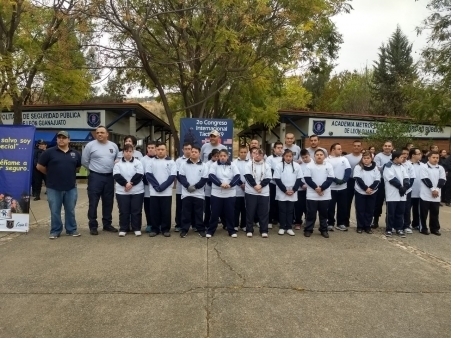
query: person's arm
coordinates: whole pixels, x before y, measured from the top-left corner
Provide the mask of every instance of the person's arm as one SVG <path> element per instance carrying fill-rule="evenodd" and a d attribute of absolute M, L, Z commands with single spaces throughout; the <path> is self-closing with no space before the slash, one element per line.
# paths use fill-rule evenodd
<path fill-rule="evenodd" d="M 179 174 L 178 176 L 178 180 L 182 186 L 185 186 L 183 187 L 188 188 L 190 185 L 188 181 L 187 180 L 186 176 L 184 175 Z"/>
<path fill-rule="evenodd" d="M 324 191 L 330 187 L 330 186 L 333 182 L 333 177 L 328 177 L 325 182 L 322 182 L 324 183 L 320 185 L 321 190 Z"/>
<path fill-rule="evenodd" d="M 142 181 L 143 175 L 143 174 L 138 173 L 134 173 L 136 174 L 131 178 L 130 183 L 134 186 L 138 184 Z"/>
<path fill-rule="evenodd" d="M 240 174 L 238 173 L 239 174 L 235 174 L 235 175 L 232 179 L 230 183 L 229 182 L 230 187 L 234 187 L 234 186 L 238 185 L 238 184 L 240 181 Z"/>
<path fill-rule="evenodd" d="M 89 169 L 90 155 L 90 153 L 91 143 L 88 143 L 84 149 L 82 153 L 81 162 L 82 166 L 86 168 L 87 169 Z"/>
<path fill-rule="evenodd" d="M 439 170 L 439 178 L 437 186 L 440 189 L 442 189 L 444 186 L 446 182 L 446 175 L 445 171 L 443 167 L 440 167 Z"/>
<path fill-rule="evenodd" d="M 120 172 L 119 164 L 115 164 L 113 168 L 113 177 L 114 179 L 119 185 L 124 186 L 128 183 L 126 179 L 124 178 Z"/>
<path fill-rule="evenodd" d="M 36 169 L 42 173 L 46 175 L 47 173 L 47 168 L 42 165 L 38 163 L 36 166 Z"/>

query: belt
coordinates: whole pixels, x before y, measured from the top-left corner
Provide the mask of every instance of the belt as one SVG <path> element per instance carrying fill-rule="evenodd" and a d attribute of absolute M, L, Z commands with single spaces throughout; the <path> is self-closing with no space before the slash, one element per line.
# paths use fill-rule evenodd
<path fill-rule="evenodd" d="M 90 173 L 93 173 L 104 176 L 110 176 L 113 174 L 111 173 L 99 173 L 91 170 Z"/>

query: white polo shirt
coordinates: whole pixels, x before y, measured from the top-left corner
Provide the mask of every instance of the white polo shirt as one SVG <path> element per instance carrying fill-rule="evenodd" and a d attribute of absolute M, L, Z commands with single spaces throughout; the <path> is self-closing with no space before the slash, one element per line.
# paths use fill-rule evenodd
<path fill-rule="evenodd" d="M 386 165 L 383 171 L 383 176 L 385 187 L 385 197 L 387 202 L 406 201 L 406 193 L 401 198 L 398 188 L 392 185 L 389 181 L 395 178 L 399 181 L 402 186 L 404 179 L 409 179 L 408 175 L 405 168 L 402 164 L 396 164 L 394 163 L 390 165 Z"/>
<path fill-rule="evenodd" d="M 401 164 L 404 166 L 409 177 L 409 179 L 414 179 L 414 183 L 416 180 L 416 174 L 412 164 L 409 160 Z M 412 191 L 412 187 L 408 189 L 406 193 L 410 193 Z"/>
<path fill-rule="evenodd" d="M 259 163 L 251 161 L 246 165 L 245 170 L 245 175 L 251 175 L 254 179 L 257 185 L 260 185 L 263 180 L 272 178 L 272 174 L 270 166 L 263 160 Z M 269 196 L 269 184 L 262 188 L 261 192 L 259 194 L 254 188 L 254 187 L 249 184 L 246 179 L 245 188 L 245 193 L 252 195 L 265 196 Z"/>
<path fill-rule="evenodd" d="M 128 183 L 132 179 L 135 174 L 139 174 L 144 175 L 144 170 L 142 164 L 139 160 L 133 159 L 129 161 L 122 159 L 114 165 L 113 170 L 113 175 L 120 174 Z M 144 193 L 144 184 L 142 180 L 137 184 L 132 186 L 132 187 L 129 191 L 125 191 L 125 187 L 116 182 L 115 185 L 115 190 L 116 194 L 124 195 L 128 195 L 139 194 Z"/>
<path fill-rule="evenodd" d="M 208 184 L 209 181 L 211 183 L 209 179 L 207 183 L 205 186 L 205 197 L 211 197 L 212 185 L 213 184 Z M 206 163 L 205 164 L 207 169 L 207 173 L 209 173 L 210 167 L 213 162 L 214 161 L 210 160 Z"/>
<path fill-rule="evenodd" d="M 176 176 L 176 167 L 175 162 L 171 159 L 167 157 L 162 159 L 155 157 L 152 161 L 148 161 L 145 171 L 154 175 L 159 184 L 164 183 L 171 175 Z M 161 192 L 157 192 L 149 182 L 149 186 L 150 196 L 172 196 L 172 184 L 169 185 L 165 190 Z"/>
<path fill-rule="evenodd" d="M 267 165 L 273 170 L 271 171 L 275 171 L 276 166 L 280 163 L 282 162 L 282 156 L 277 156 L 273 154 L 274 155 L 270 155 L 266 160 Z M 275 184 L 275 182 L 272 178 L 270 182 L 271 184 Z"/>
<path fill-rule="evenodd" d="M 288 190 L 292 190 L 293 187 L 298 179 L 302 179 L 304 176 L 301 167 L 298 163 L 294 162 L 288 164 L 284 162 L 278 164 L 274 173 L 274 179 L 280 179 L 287 189 Z M 285 193 L 277 186 L 276 189 L 276 195 L 275 199 L 281 201 L 286 201 L 297 202 L 297 192 L 290 196 Z"/>
<path fill-rule="evenodd" d="M 369 187 L 376 181 L 380 181 L 381 179 L 381 175 L 379 170 L 376 165 L 371 170 L 366 170 L 359 165 L 356 165 L 354 169 L 353 177 L 356 178 L 361 178 L 365 184 Z M 356 180 L 355 187 L 355 191 L 363 195 L 367 195 L 365 191 L 361 188 L 357 181 Z M 374 194 L 377 190 L 378 189 L 374 190 L 373 190 L 372 194 Z M 365 168 L 369 169 L 370 167 Z"/>
<path fill-rule="evenodd" d="M 177 172 L 180 172 L 180 169 L 183 163 L 187 161 L 188 157 L 187 159 L 184 155 L 181 157 L 180 157 L 175 161 L 176 167 Z M 179 181 L 177 181 L 176 190 L 176 194 L 182 194 L 182 186 Z"/>
<path fill-rule="evenodd" d="M 143 166 L 144 172 L 146 168 L 148 164 L 148 163 L 154 159 L 154 157 L 152 157 L 152 158 L 146 155 L 140 160 Z M 150 197 L 150 192 L 149 185 L 144 184 L 144 197 L 146 198 Z"/>
<path fill-rule="evenodd" d="M 329 155 L 326 160 L 328 162 L 332 165 L 335 176 L 335 178 L 339 179 L 343 179 L 345 174 L 345 170 L 347 169 L 351 169 L 351 167 L 348 160 L 343 156 L 339 156 L 339 157 Z M 339 185 L 334 182 L 333 182 L 331 186 L 331 190 L 345 190 L 347 187 L 347 183 L 342 183 L 344 184 Z"/>
<path fill-rule="evenodd" d="M 179 174 L 185 176 L 187 180 L 190 185 L 194 185 L 198 183 L 202 178 L 207 179 L 208 175 L 207 166 L 200 161 L 195 164 L 187 160 L 182 163 L 180 167 Z M 204 187 L 197 189 L 191 193 L 179 182 L 179 183 L 182 188 L 181 198 L 190 197 L 194 197 L 204 199 L 205 197 Z"/>
<path fill-rule="evenodd" d="M 413 183 L 412 190 L 411 198 L 420 198 L 420 193 L 421 185 L 424 185 L 421 180 L 421 169 L 424 164 L 420 161 L 416 162 L 418 163 L 412 163 L 409 159 L 409 161 L 412 165 L 415 172 L 415 176 L 416 178 Z"/>
<path fill-rule="evenodd" d="M 352 170 L 351 177 L 353 177 L 353 173 L 354 169 L 358 164 L 361 160 L 362 156 L 362 154 L 356 156 L 352 153 L 345 155 L 344 157 L 348 160 Z"/>
<path fill-rule="evenodd" d="M 425 201 L 434 202 L 441 202 L 441 189 L 437 187 L 440 178 L 441 179 L 446 180 L 446 175 L 445 171 L 443 167 L 439 165 L 433 165 L 428 162 L 422 166 L 421 165 L 420 178 L 421 180 L 425 179 L 429 179 L 432 184 L 432 188 L 427 187 L 422 181 L 420 192 L 420 198 Z M 432 197 L 432 191 L 436 190 L 439 192 L 439 196 L 436 198 Z"/>
<path fill-rule="evenodd" d="M 293 155 L 293 161 L 298 161 L 301 155 L 300 156 L 301 149 L 298 145 L 294 144 L 293 144 L 289 147 L 287 147 L 284 143 L 284 150 L 288 149 L 292 151 Z"/>
<path fill-rule="evenodd" d="M 332 165 L 326 161 L 323 162 L 323 164 L 316 164 L 313 160 L 306 166 L 306 170 L 304 174 L 304 178 L 310 177 L 316 185 L 320 186 L 329 178 L 333 178 L 335 177 Z M 316 201 L 331 200 L 331 191 L 330 187 L 323 191 L 324 194 L 321 196 L 313 189 L 307 184 L 307 199 L 310 200 L 318 200 Z"/>
<path fill-rule="evenodd" d="M 392 154 L 386 155 L 382 152 L 380 153 L 378 153 L 374 158 L 375 163 L 379 170 L 382 171 L 383 166 L 391 160 Z"/>
<path fill-rule="evenodd" d="M 235 176 L 240 174 L 238 169 L 234 163 L 226 164 L 218 164 L 218 160 L 210 165 L 209 174 L 213 174 L 223 183 L 229 184 Z M 234 186 L 228 189 L 224 189 L 216 185 L 213 181 L 212 186 L 211 196 L 223 198 L 234 197 L 236 196 L 236 190 Z"/>
<path fill-rule="evenodd" d="M 250 160 L 246 159 L 247 160 L 242 160 L 238 158 L 233 161 L 233 162 L 238 169 L 238 170 L 240 174 L 240 179 L 242 183 L 245 183 L 245 177 L 244 179 L 245 172 L 245 168 L 247 164 L 248 164 Z M 241 186 L 237 185 L 236 188 L 236 197 L 245 197 L 245 193 Z"/>

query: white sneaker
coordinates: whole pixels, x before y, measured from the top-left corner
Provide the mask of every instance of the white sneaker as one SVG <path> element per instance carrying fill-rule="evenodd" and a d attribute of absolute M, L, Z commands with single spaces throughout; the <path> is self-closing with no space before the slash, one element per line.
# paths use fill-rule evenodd
<path fill-rule="evenodd" d="M 234 230 L 237 231 L 239 230 L 238 227 L 234 227 Z"/>
<path fill-rule="evenodd" d="M 291 236 L 295 236 L 295 234 L 293 230 L 292 229 L 288 229 L 290 230 L 287 230 L 287 234 L 289 234 Z"/>
<path fill-rule="evenodd" d="M 278 232 L 279 235 L 284 235 L 285 234 L 285 230 L 284 229 L 280 229 Z"/>
<path fill-rule="evenodd" d="M 235 233 L 230 236 L 233 238 L 237 238 L 237 234 Z"/>
<path fill-rule="evenodd" d="M 334 231 L 334 227 L 330 225 L 327 227 L 328 231 Z"/>
<path fill-rule="evenodd" d="M 246 236 L 250 238 L 254 235 L 253 234 L 252 232 L 249 232 L 245 235 L 248 235 Z"/>
<path fill-rule="evenodd" d="M 268 238 L 268 234 L 266 233 L 262 233 L 261 237 L 262 235 L 262 238 Z"/>
<path fill-rule="evenodd" d="M 211 238 L 213 236 L 210 234 L 206 234 L 206 238 Z"/>
<path fill-rule="evenodd" d="M 126 236 L 126 232 L 119 232 L 119 237 L 125 237 Z"/>
<path fill-rule="evenodd" d="M 273 228 L 273 224 L 268 224 L 268 229 L 272 229 Z"/>
<path fill-rule="evenodd" d="M 141 236 L 142 235 L 141 231 L 135 231 L 134 234 L 135 232 L 135 236 Z"/>
<path fill-rule="evenodd" d="M 342 231 L 348 231 L 347 227 L 344 225 L 337 225 L 336 224 L 335 229 Z"/>
<path fill-rule="evenodd" d="M 411 228 L 407 228 L 404 230 L 406 234 L 413 234 L 413 232 Z"/>

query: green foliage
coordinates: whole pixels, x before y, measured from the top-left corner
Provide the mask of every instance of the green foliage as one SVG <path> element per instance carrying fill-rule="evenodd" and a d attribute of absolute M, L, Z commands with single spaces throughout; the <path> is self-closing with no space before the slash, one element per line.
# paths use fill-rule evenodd
<path fill-rule="evenodd" d="M 371 89 L 372 91 L 372 110 L 375 114 L 395 116 L 407 116 L 407 106 L 410 98 L 405 95 L 404 87 L 413 83 L 417 78 L 417 66 L 413 61 L 411 54 L 412 50 L 412 45 L 398 26 L 396 30 L 389 39 L 387 45 L 383 44 L 380 48 L 379 59 L 375 62 L 374 71 Z"/>
<path fill-rule="evenodd" d="M 384 122 L 374 122 L 377 132 L 373 134 L 368 134 L 363 137 L 368 146 L 374 146 L 378 150 L 382 149 L 383 144 L 387 141 L 392 141 L 394 148 L 399 150 L 404 147 L 409 143 L 413 143 L 413 138 L 411 133 L 411 129 L 413 125 L 412 122 L 401 121 L 393 119 L 390 119 Z"/>

